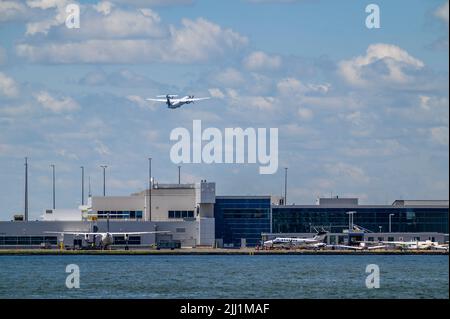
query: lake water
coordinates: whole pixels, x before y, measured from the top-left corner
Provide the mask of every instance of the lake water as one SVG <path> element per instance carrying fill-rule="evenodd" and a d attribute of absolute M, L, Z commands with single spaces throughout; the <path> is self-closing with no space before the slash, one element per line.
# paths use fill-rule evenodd
<path fill-rule="evenodd" d="M 449 256 L 323 256 L 319 255 L 307 256 L 113 256 L 84 256 L 0 256 L 0 298 L 198 298 L 394 298 L 449 298 Z M 380 272 L 380 289 L 370 289 L 366 288 L 366 267 L 369 263 L 378 265 Z M 65 282 L 68 275 L 65 271 L 68 264 L 77 264 L 80 271 L 80 289 L 67 289 Z"/>

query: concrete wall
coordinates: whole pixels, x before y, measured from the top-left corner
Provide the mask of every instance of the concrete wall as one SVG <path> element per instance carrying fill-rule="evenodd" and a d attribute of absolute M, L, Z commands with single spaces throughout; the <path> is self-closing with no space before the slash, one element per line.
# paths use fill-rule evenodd
<path fill-rule="evenodd" d="M 168 210 L 190 210 L 195 211 L 195 188 L 165 189 L 161 189 L 153 189 L 151 193 L 152 210 L 151 211 L 151 221 L 168 221 Z"/>

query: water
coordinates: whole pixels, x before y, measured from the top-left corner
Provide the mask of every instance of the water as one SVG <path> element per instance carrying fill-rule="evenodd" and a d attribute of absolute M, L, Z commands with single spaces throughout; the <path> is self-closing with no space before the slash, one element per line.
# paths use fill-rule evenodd
<path fill-rule="evenodd" d="M 198 298 L 406 298 L 449 298 L 449 271 L 448 256 L 252 256 L 84 256 L 0 256 L 0 298 Z M 365 271 L 368 264 L 377 264 L 380 269 L 380 289 L 367 289 L 365 285 L 366 275 Z M 65 270 L 67 264 L 77 264 L 80 269 L 80 289 L 67 289 L 65 283 L 67 274 Z"/>

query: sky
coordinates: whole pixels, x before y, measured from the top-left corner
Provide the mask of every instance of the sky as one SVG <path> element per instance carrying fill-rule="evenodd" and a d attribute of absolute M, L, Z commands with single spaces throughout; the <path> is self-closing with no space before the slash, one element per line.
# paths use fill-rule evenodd
<path fill-rule="evenodd" d="M 85 166 L 86 182 L 90 176 L 93 195 L 102 194 L 102 165 L 106 164 L 107 195 L 127 195 L 144 189 L 147 184 L 148 157 L 152 157 L 153 178 L 160 183 L 177 182 L 178 166 L 170 160 L 170 150 L 175 143 L 169 139 L 171 130 L 182 127 L 192 131 L 193 120 L 202 120 L 202 128 L 278 128 L 279 168 L 275 174 L 261 176 L 258 164 L 182 164 L 182 182 L 215 181 L 217 195 L 282 195 L 284 185 L 284 167 L 288 167 L 288 203 L 311 204 L 320 196 L 358 197 L 363 204 L 387 204 L 396 199 L 448 199 L 449 187 L 449 33 L 448 0 L 357 1 L 311 0 L 135 0 L 83 1 L 53 0 L 0 0 L 0 220 L 7 220 L 24 209 L 24 157 L 29 157 L 29 193 L 30 219 L 37 219 L 52 203 L 52 163 L 56 168 L 56 208 L 76 208 L 81 202 L 81 166 Z M 212 99 L 173 110 L 144 99 L 165 93 L 213 97 Z M 72 3 L 80 4 L 80 29 L 66 28 L 66 6 Z M 380 28 L 367 29 L 365 8 L 372 2 L 380 7 Z"/>

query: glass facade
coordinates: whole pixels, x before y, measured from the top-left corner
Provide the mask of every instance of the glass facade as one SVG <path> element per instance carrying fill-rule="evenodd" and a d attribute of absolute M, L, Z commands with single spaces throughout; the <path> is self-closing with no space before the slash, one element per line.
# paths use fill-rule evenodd
<path fill-rule="evenodd" d="M 46 244 L 56 245 L 57 243 L 57 237 L 55 236 L 0 236 L 0 246 L 13 246 L 26 245 L 26 246 Z"/>
<path fill-rule="evenodd" d="M 187 211 L 169 210 L 168 213 L 168 218 L 171 219 L 192 218 L 194 218 L 194 211 L 189 210 Z"/>
<path fill-rule="evenodd" d="M 331 232 L 341 232 L 345 229 L 348 229 L 349 218 L 348 211 L 355 211 L 354 218 L 354 224 L 373 232 L 389 232 L 389 214 L 395 214 L 391 216 L 391 232 L 431 232 L 448 233 L 448 221 L 449 209 L 441 207 L 357 207 L 344 208 L 308 207 L 300 207 L 274 206 L 272 209 L 272 233 L 303 233 L 314 232 L 314 228 L 323 228 Z"/>
<path fill-rule="evenodd" d="M 97 214 L 98 219 L 107 219 L 108 213 L 110 218 L 111 219 L 142 219 L 143 217 L 143 212 L 141 211 L 98 211 Z"/>
<path fill-rule="evenodd" d="M 222 239 L 224 246 L 241 247 L 241 239 L 245 238 L 247 246 L 255 246 L 261 243 L 261 233 L 266 232 L 270 232 L 270 208 L 271 202 L 270 197 L 216 197 L 216 202 L 214 206 L 215 226 L 216 239 Z"/>

